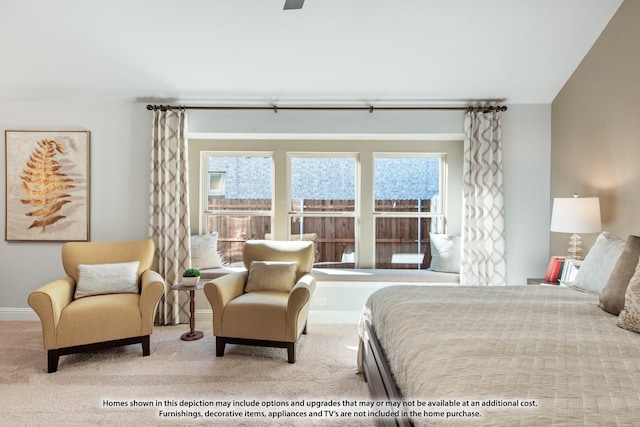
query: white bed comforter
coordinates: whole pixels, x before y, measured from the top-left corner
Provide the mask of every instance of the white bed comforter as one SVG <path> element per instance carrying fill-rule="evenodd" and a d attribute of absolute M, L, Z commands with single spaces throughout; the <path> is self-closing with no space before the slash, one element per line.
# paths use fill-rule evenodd
<path fill-rule="evenodd" d="M 611 426 L 640 425 L 640 335 L 616 327 L 617 318 L 598 308 L 596 296 L 557 286 L 469 287 L 449 286 L 391 286 L 375 292 L 368 300 L 362 317 L 370 320 L 386 354 L 397 384 L 406 401 L 459 404 L 462 406 L 424 406 L 412 409 L 422 415 L 411 417 L 416 425 L 541 425 Z M 457 412 L 456 417 L 424 416 L 429 411 Z M 480 416 L 464 416 L 468 412 L 478 412 Z M 519 406 L 502 406 L 506 401 Z M 487 402 L 500 406 L 480 406 Z"/>

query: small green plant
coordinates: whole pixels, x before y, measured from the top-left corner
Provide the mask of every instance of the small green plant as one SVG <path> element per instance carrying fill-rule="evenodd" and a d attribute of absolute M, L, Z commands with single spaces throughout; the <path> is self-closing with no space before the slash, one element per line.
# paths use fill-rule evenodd
<path fill-rule="evenodd" d="M 182 276 L 185 277 L 199 277 L 200 275 L 200 271 L 196 269 L 192 268 L 191 268 L 184 271 Z"/>

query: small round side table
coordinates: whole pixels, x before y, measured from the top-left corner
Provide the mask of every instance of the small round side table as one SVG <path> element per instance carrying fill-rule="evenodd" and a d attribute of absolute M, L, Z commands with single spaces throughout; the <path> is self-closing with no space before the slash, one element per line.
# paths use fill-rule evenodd
<path fill-rule="evenodd" d="M 204 281 L 199 281 L 195 286 L 189 286 L 184 284 L 180 282 L 173 285 L 170 289 L 177 291 L 188 291 L 190 299 L 190 331 L 182 334 L 181 339 L 185 341 L 192 341 L 201 339 L 203 336 L 203 332 L 195 330 L 195 291 L 200 290 L 204 288 Z"/>

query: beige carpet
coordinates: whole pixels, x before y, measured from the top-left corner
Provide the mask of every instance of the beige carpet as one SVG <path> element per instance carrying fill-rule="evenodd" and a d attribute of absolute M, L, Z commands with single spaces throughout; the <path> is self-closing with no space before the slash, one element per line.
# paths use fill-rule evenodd
<path fill-rule="evenodd" d="M 31 426 L 54 425 L 68 426 L 109 425 L 153 426 L 218 425 L 258 426 L 267 425 L 337 425 L 373 426 L 374 419 L 356 416 L 353 408 L 345 406 L 345 401 L 369 401 L 368 389 L 361 375 L 356 374 L 357 330 L 356 325 L 309 325 L 309 334 L 300 339 L 296 364 L 287 363 L 286 350 L 229 345 L 223 358 L 215 358 L 215 342 L 210 325 L 198 324 L 197 328 L 205 333 L 205 338 L 194 342 L 180 341 L 179 336 L 189 328 L 185 325 L 164 327 L 156 327 L 151 338 L 151 356 L 142 358 L 141 346 L 137 345 L 77 355 L 62 356 L 56 373 L 46 374 L 46 353 L 43 349 L 40 322 L 16 322 L 2 321 L 0 325 L 0 415 L 3 425 Z M 289 412 L 277 420 L 268 417 L 269 412 Z M 132 406 L 134 400 L 151 406 Z M 322 407 L 311 407 L 312 402 L 321 403 Z M 181 401 L 197 406 L 180 406 Z M 251 416 L 246 411 L 265 413 Z M 203 418 L 192 418 L 198 411 Z M 243 402 L 260 406 L 242 406 Z M 341 406 L 325 406 L 333 402 Z M 126 402 L 126 407 L 115 405 Z M 172 400 L 177 406 L 168 405 Z"/>

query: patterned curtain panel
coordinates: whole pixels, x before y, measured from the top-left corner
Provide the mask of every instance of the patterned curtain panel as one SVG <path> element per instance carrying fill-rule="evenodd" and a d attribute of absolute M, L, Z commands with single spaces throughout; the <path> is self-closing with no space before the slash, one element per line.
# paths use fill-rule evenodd
<path fill-rule="evenodd" d="M 500 112 L 468 111 L 465 116 L 464 123 L 465 130 L 463 178 L 463 243 L 461 273 L 461 284 L 484 286 L 491 285 L 506 285 L 506 271 L 504 229 L 504 209 L 501 130 Z"/>
<path fill-rule="evenodd" d="M 190 233 L 188 193 L 187 132 L 187 117 L 185 111 L 179 111 L 154 111 L 153 122 L 153 134 L 151 158 L 150 205 L 150 234 L 156 245 L 156 252 L 154 269 L 165 278 L 166 287 L 158 307 L 156 321 L 162 325 L 187 323 L 189 318 L 187 293 L 171 291 L 171 286 L 180 281 L 182 272 L 190 266 Z"/>

